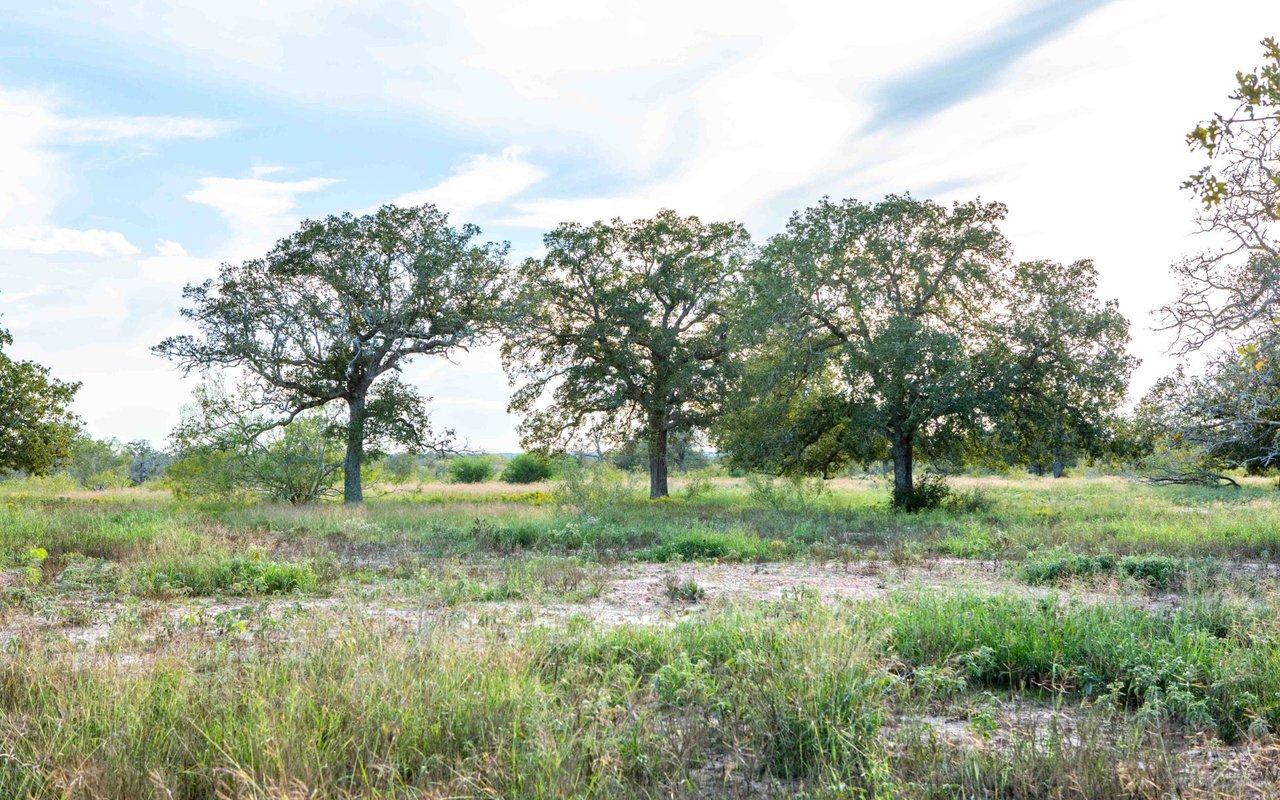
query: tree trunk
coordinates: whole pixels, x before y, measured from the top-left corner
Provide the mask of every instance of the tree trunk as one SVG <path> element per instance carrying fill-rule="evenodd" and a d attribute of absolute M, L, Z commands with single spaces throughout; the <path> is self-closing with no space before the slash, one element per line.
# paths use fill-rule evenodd
<path fill-rule="evenodd" d="M 658 425 L 652 425 L 650 432 L 649 454 L 650 498 L 655 499 L 668 496 L 668 469 L 667 464 L 668 442 L 668 432 Z"/>
<path fill-rule="evenodd" d="M 366 397 L 362 394 L 348 400 L 349 410 L 346 450 L 344 461 L 344 504 L 359 504 L 363 502 L 361 471 L 363 456 L 364 434 L 366 414 Z"/>
<path fill-rule="evenodd" d="M 909 500 L 913 491 L 913 442 L 910 436 L 899 436 L 891 438 L 891 454 L 894 471 L 894 482 L 893 503 L 894 507 L 901 507 Z"/>

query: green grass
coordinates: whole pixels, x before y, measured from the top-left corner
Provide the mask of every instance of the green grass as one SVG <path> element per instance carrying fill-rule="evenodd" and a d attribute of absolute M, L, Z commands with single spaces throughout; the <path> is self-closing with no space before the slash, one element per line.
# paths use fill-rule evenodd
<path fill-rule="evenodd" d="M 522 551 L 603 553 L 613 556 L 767 559 L 803 557 L 816 545 L 886 550 L 911 541 L 934 553 L 969 558 L 1023 558 L 1026 554 L 1059 550 L 1080 554 L 1153 555 L 1188 558 L 1280 560 L 1280 492 L 1257 484 L 1240 490 L 1159 488 L 1119 481 L 1031 479 L 994 484 L 981 490 L 991 505 L 980 511 L 943 510 L 911 515 L 889 513 L 883 488 L 871 483 L 832 491 L 804 507 L 779 509 L 762 503 L 745 488 L 718 486 L 696 496 L 652 503 L 629 491 L 598 499 L 600 507 L 577 508 L 558 505 L 554 491 L 477 494 L 451 490 L 421 494 L 409 492 L 373 498 L 363 510 L 351 511 L 332 503 L 309 508 L 270 506 L 184 506 L 157 495 L 109 495 L 90 499 L 18 494 L 0 496 L 0 554 L 21 552 L 37 544 L 55 555 L 68 551 L 120 561 L 161 552 L 196 552 L 212 538 L 236 543 L 248 539 L 320 540 L 353 545 L 406 546 L 437 557 L 489 552 L 501 555 Z M 723 536 L 724 546 L 709 541 Z M 692 540 L 706 538 L 705 548 Z"/>
<path fill-rule="evenodd" d="M 1180 610 L 1171 614 L 1150 613 L 1136 608 L 1103 605 L 1060 607 L 1052 603 L 1003 598 L 933 596 L 914 598 L 888 613 L 894 651 L 908 668 L 951 663 L 976 685 L 1015 689 L 1031 689 L 1107 700 L 1131 706 L 1156 719 L 1171 719 L 1189 727 L 1212 730 L 1228 740 L 1280 730 L 1280 638 L 1274 625 L 1262 623 L 1255 617 L 1246 636 L 1223 635 L 1235 613 L 1230 611 Z"/>
<path fill-rule="evenodd" d="M 174 593 L 199 596 L 270 594 L 282 594 L 314 591 L 318 586 L 317 576 L 310 565 L 272 561 L 260 558 L 203 556 L 176 561 L 158 561 L 137 569 L 132 576 L 132 587 L 135 592 L 145 595 L 168 594 Z"/>
<path fill-rule="evenodd" d="M 1015 749 L 961 753 L 923 746 L 915 729 L 891 724 L 894 717 L 921 707 L 895 665 L 975 663 L 971 679 L 981 683 L 1062 685 L 1068 665 L 1093 664 L 1111 684 L 1158 656 L 1185 660 L 1160 689 L 1164 704 L 1193 667 L 1222 687 L 1191 692 L 1189 703 L 1252 696 L 1223 707 L 1224 719 L 1271 711 L 1247 707 L 1275 685 L 1275 649 L 1269 641 L 1251 664 L 1254 678 L 1232 678 L 1245 652 L 1207 643 L 1196 627 L 1118 610 L 1056 616 L 1022 604 L 967 598 L 945 601 L 907 599 L 834 610 L 800 597 L 751 609 L 734 609 L 665 629 L 633 627 L 604 630 L 577 623 L 564 630 L 534 629 L 513 638 L 501 623 L 477 630 L 440 629 L 424 642 L 354 617 L 332 623 L 300 622 L 288 644 L 262 649 L 211 646 L 199 640 L 175 641 L 132 669 L 64 659 L 55 651 L 21 649 L 0 668 L 0 749 L 0 796 L 61 797 L 73 790 L 90 797 L 389 797 L 446 796 L 557 797 L 696 797 L 724 790 L 725 765 L 783 793 L 825 797 L 933 797 L 942 778 L 976 796 L 1131 797 L 1115 770 L 1118 763 L 1155 764 L 1168 755 L 1088 729 L 1048 751 L 1032 731 Z M 1154 704 L 1155 684 L 1141 683 L 1140 708 Z M 968 655 L 997 647 L 987 668 Z M 1119 654 L 1103 656 L 1131 634 L 1139 638 Z M 1048 638 L 1016 647 L 1011 642 L 1029 632 Z M 1098 639 L 1096 645 L 1081 644 L 1078 630 Z M 1153 774 L 1152 792 L 1169 788 Z M 1144 662 L 1139 645 L 1157 648 Z"/>
<path fill-rule="evenodd" d="M 728 796 L 1083 798 L 1192 796 L 1172 742 L 1185 733 L 1272 744 L 1280 725 L 1280 627 L 1273 612 L 1280 593 L 1269 563 L 1280 559 L 1280 495 L 1258 482 L 1235 490 L 1156 488 L 1116 480 L 985 480 L 966 503 L 915 515 L 890 513 L 881 484 L 847 484 L 829 493 L 715 484 L 654 504 L 624 478 L 530 492 L 453 487 L 372 497 L 367 506 L 183 505 L 159 493 L 123 492 L 59 497 L 26 480 L 0 497 L 0 797 L 85 798 L 685 797 Z M 828 563 L 827 572 L 879 593 L 905 585 L 879 600 L 845 604 L 801 590 L 774 602 L 747 602 L 722 575 L 804 575 L 804 566 L 778 570 L 777 561 Z M 1074 713 L 1070 731 L 1007 729 L 1000 710 L 1011 704 L 1054 705 Z M 925 715 L 957 722 L 986 743 L 975 748 L 942 741 L 919 721 Z M 992 580 L 972 593 L 948 582 L 948 570 Z M 970 565 L 937 569 L 937 556 L 973 559 Z"/>

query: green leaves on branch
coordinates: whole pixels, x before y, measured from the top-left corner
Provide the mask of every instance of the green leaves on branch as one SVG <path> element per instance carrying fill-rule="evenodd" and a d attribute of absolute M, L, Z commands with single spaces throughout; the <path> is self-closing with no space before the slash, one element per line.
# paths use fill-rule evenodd
<path fill-rule="evenodd" d="M 914 507 L 913 459 L 918 451 L 936 461 L 971 456 L 975 441 L 1003 440 L 1000 457 L 1023 458 L 1088 442 L 1095 417 L 1119 403 L 1133 363 L 1125 353 L 1127 323 L 1113 305 L 1096 299 L 1096 274 L 1089 262 L 1012 264 L 998 224 L 1006 214 L 1003 205 L 976 201 L 945 206 L 904 196 L 890 196 L 876 204 L 825 201 L 794 216 L 785 232 L 771 240 L 751 271 L 753 329 L 760 332 L 732 411 L 715 425 L 717 443 L 742 467 L 787 473 L 832 473 L 850 461 L 893 458 L 896 498 L 904 508 Z"/>
<path fill-rule="evenodd" d="M 34 474 L 47 474 L 70 455 L 73 442 L 80 428 L 80 420 L 69 410 L 80 383 L 65 383 L 52 378 L 48 368 L 30 361 L 15 361 L 1 349 L 12 344 L 12 338 L 7 330 L 0 329 L 0 471 L 18 471 Z"/>
<path fill-rule="evenodd" d="M 592 440 L 619 444 L 640 435 L 649 441 L 652 496 L 666 496 L 666 452 L 669 435 L 705 426 L 716 416 L 733 372 L 744 271 L 753 253 L 750 237 L 738 223 L 710 223 L 664 210 L 651 219 L 561 225 L 544 237 L 547 254 L 520 265 L 512 317 L 505 332 L 502 360 L 516 389 L 509 410 L 526 415 L 520 429 L 525 447 L 557 451 Z"/>
<path fill-rule="evenodd" d="M 488 339 L 497 331 L 505 276 L 506 244 L 474 243 L 480 232 L 474 225 L 451 228 L 447 215 L 430 205 L 411 208 L 384 207 L 367 216 L 342 215 L 303 223 L 296 233 L 282 240 L 263 258 L 223 266 L 218 278 L 183 290 L 191 305 L 182 313 L 199 328 L 199 335 L 170 337 L 155 347 L 155 352 L 176 362 L 184 371 L 231 370 L 240 380 L 242 409 L 267 425 L 285 425 L 304 412 L 341 400 L 348 407 L 344 497 L 351 503 L 362 499 L 360 476 L 365 443 L 391 442 L 417 450 L 441 446 L 427 423 L 423 398 L 394 375 L 416 355 L 450 356 Z"/>

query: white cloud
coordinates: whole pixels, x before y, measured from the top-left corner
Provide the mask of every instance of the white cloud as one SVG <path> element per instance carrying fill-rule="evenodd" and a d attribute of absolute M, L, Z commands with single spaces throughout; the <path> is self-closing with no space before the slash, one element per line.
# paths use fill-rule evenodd
<path fill-rule="evenodd" d="M 781 228 L 787 213 L 825 194 L 873 199 L 884 192 L 908 190 L 946 200 L 981 196 L 1011 205 L 1006 229 L 1020 257 L 1095 258 L 1102 273 L 1103 293 L 1120 297 L 1147 363 L 1140 384 L 1161 372 L 1163 337 L 1149 333 L 1146 312 L 1168 294 L 1167 263 L 1196 244 L 1185 237 L 1194 206 L 1176 185 L 1190 168 L 1181 135 L 1199 118 L 1222 107 L 1234 71 L 1257 60 L 1259 32 L 1237 23 L 1271 13 L 1267 0 L 1220 0 L 1213 15 L 1192 15 L 1166 0 L 1116 0 L 1057 32 L 1000 74 L 976 97 L 908 124 L 867 133 L 886 85 L 969 46 L 1029 8 L 1019 0 L 878 4 L 800 0 L 787 4 L 655 0 L 647 4 L 473 0 L 424 4 L 408 0 L 226 0 L 216 15 L 197 5 L 145 0 L 109 7 L 66 0 L 50 0 L 23 8 L 27 20 L 44 15 L 53 29 L 74 18 L 124 42 L 253 92 L 407 126 L 420 113 L 425 147 L 438 127 L 478 136 L 473 152 L 516 141 L 536 152 L 538 165 L 521 146 L 469 158 L 439 184 L 394 198 L 397 203 L 433 201 L 462 221 L 475 213 L 538 229 L 563 221 L 642 216 L 664 206 L 710 218 L 741 218 L 761 238 Z M 0 92 L 0 228 L 54 228 L 52 212 L 66 177 L 48 143 L 72 136 L 48 97 Z M 242 178 L 207 177 L 187 198 L 216 210 L 229 228 L 228 242 L 207 254 L 230 259 L 260 253 L 295 224 L 299 197 L 331 185 L 329 178 L 286 179 L 268 162 Z M 458 417 L 468 396 L 498 402 L 507 389 L 495 361 L 475 352 L 456 372 L 423 368 L 420 383 L 441 402 L 441 421 L 489 447 L 511 448 L 510 421 L 488 411 Z M 134 260 L 143 279 L 165 288 L 212 274 L 217 263 L 160 240 L 154 256 Z M 80 123 L 83 137 L 166 129 L 153 118 L 103 125 L 108 117 Z M 173 136 L 214 131 L 189 122 L 167 128 Z M 106 409 L 127 387 L 93 396 Z"/>
<path fill-rule="evenodd" d="M 155 249 L 157 255 L 163 257 L 184 257 L 188 255 L 186 249 L 180 243 L 169 240 L 161 239 L 156 242 Z"/>
<path fill-rule="evenodd" d="M 121 233 L 94 229 L 85 230 L 39 226 L 27 226 L 15 228 L 0 228 L 0 250 L 21 251 L 44 255 L 67 253 L 80 253 L 98 256 L 133 255 L 140 253 L 139 249 L 127 240 Z"/>
<path fill-rule="evenodd" d="M 399 195 L 390 201 L 393 205 L 410 206 L 432 203 L 449 214 L 455 223 L 466 222 L 478 209 L 506 201 L 517 196 L 546 177 L 546 170 L 526 161 L 527 148 L 513 145 L 503 149 L 499 155 L 474 155 L 467 157 L 454 174 L 432 187 Z"/>
<path fill-rule="evenodd" d="M 319 191 L 335 183 L 335 179 L 316 177 L 293 181 L 277 181 L 256 177 L 246 178 L 206 177 L 199 180 L 199 188 L 184 196 L 187 200 L 214 208 L 228 225 L 232 237 L 220 251 L 228 258 L 246 257 L 263 251 L 296 224 L 295 213 L 298 195 Z M 255 170 L 255 175 L 261 175 L 261 171 Z"/>
<path fill-rule="evenodd" d="M 222 135 L 235 127 L 234 123 L 206 118 L 136 116 L 132 117 L 78 117 L 58 119 L 51 132 L 58 141 L 68 143 L 101 143 L 144 140 L 164 140 L 182 138 L 206 139 Z"/>
<path fill-rule="evenodd" d="M 0 88 L 0 184 L 0 250 L 28 252 L 45 255 L 76 253 L 98 256 L 137 255 L 140 250 L 119 232 L 96 229 L 75 229 L 57 225 L 54 221 L 59 200 L 65 195 L 70 181 L 63 157 L 52 149 L 51 144 L 81 144 L 214 136 L 228 130 L 228 124 L 208 119 L 166 117 L 77 117 L 60 115 L 55 99 L 46 93 Z"/>
<path fill-rule="evenodd" d="M 39 296 L 45 293 L 49 288 L 43 284 L 39 284 L 22 291 L 16 292 L 8 292 L 0 293 L 0 303 L 7 304 L 19 303 Z"/>

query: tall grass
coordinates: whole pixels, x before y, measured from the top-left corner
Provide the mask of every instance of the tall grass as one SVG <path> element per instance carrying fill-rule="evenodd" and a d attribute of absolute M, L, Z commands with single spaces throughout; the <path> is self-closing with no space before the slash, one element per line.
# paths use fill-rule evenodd
<path fill-rule="evenodd" d="M 299 622 L 290 638 L 250 643 L 177 638 L 135 663 L 76 658 L 56 647 L 27 643 L 0 659 L 0 797 L 168 798 L 423 797 L 686 797 L 751 794 L 824 797 L 1157 797 L 1177 782 L 1173 769 L 1135 786 L 1116 773 L 1116 763 L 1162 764 L 1169 754 L 1121 743 L 1097 730 L 1068 740 L 1019 731 L 1010 748 L 959 752 L 922 741 L 918 730 L 889 723 L 895 714 L 910 710 L 910 694 L 886 647 L 915 666 L 975 651 L 998 638 L 992 626 L 1012 623 L 1057 637 L 1040 649 L 1009 651 L 1002 667 L 974 678 L 1002 682 L 1015 661 L 1033 669 L 1017 679 L 1060 675 L 1045 665 L 1083 656 L 1030 609 L 966 599 L 959 608 L 925 600 L 836 611 L 803 597 L 749 609 L 735 609 L 667 629 L 637 627 L 603 630 L 576 623 L 565 629 L 536 629 L 513 638 L 503 626 L 440 628 L 413 638 L 359 617 Z M 1093 621 L 1103 642 L 1115 646 L 1122 630 L 1140 632 L 1146 644 L 1166 642 L 1182 655 L 1196 651 L 1173 623 L 1146 622 L 1111 612 Z M 944 621 L 955 611 L 987 622 L 968 640 Z M 1214 667 L 1207 652 L 1196 661 L 1216 681 L 1242 665 L 1229 659 Z"/>

